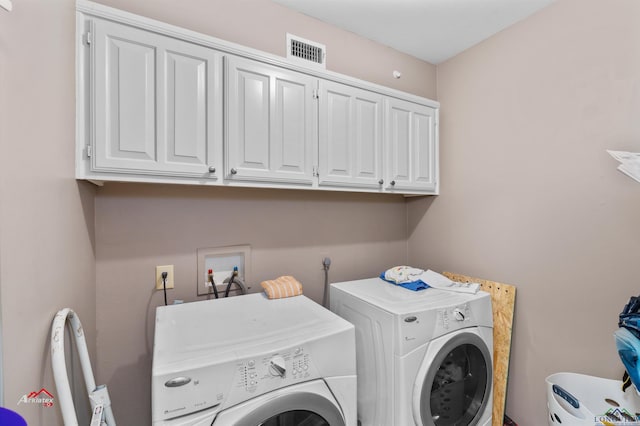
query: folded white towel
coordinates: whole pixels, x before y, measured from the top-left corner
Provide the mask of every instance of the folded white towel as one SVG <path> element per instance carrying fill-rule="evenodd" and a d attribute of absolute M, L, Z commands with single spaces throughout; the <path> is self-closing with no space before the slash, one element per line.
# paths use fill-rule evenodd
<path fill-rule="evenodd" d="M 481 285 L 477 283 L 460 283 L 449 280 L 448 278 L 431 270 L 428 270 L 416 278 L 419 279 L 431 287 L 439 289 L 473 294 L 477 293 Z"/>
<path fill-rule="evenodd" d="M 417 281 L 422 273 L 424 273 L 424 270 L 407 266 L 397 266 L 387 270 L 384 275 L 386 280 L 395 282 L 397 284 L 401 284 L 409 282 Z"/>

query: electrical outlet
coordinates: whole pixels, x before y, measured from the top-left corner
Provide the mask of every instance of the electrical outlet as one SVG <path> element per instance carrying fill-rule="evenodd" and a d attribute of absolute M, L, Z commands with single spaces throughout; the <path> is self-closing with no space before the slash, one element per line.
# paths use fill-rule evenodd
<path fill-rule="evenodd" d="M 166 286 L 167 289 L 174 289 L 174 265 L 165 265 L 163 266 L 156 266 L 156 290 L 163 290 L 163 282 L 162 273 L 167 271 Z"/>

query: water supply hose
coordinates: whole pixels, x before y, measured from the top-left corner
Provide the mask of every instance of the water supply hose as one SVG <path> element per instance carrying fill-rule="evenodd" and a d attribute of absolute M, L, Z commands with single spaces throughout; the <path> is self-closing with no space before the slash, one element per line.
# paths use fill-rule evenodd
<path fill-rule="evenodd" d="M 211 284 L 215 298 L 218 299 L 219 297 L 219 295 L 215 282 L 214 283 L 213 270 L 211 269 L 209 269 L 208 274 L 208 279 Z"/>
<path fill-rule="evenodd" d="M 328 257 L 323 258 L 323 265 L 325 278 L 324 283 L 323 301 L 322 304 L 325 308 L 329 309 L 329 271 L 331 263 L 331 259 Z"/>
<path fill-rule="evenodd" d="M 232 284 L 236 284 L 239 289 L 241 294 L 243 295 L 247 294 L 247 290 L 246 286 L 243 281 L 239 278 L 238 274 L 238 270 L 237 266 L 235 266 L 231 276 L 229 277 L 227 286 L 225 290 L 225 297 L 228 297 Z"/>

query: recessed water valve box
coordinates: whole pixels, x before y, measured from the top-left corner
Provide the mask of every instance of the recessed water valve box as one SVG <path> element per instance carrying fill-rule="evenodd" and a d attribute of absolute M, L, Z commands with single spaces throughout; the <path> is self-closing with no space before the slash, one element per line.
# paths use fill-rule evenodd
<path fill-rule="evenodd" d="M 250 261 L 251 249 L 249 245 L 239 245 L 237 246 L 230 246 L 210 248 L 201 248 L 197 250 L 198 266 L 197 280 L 197 295 L 201 296 L 211 294 L 212 292 L 209 280 L 209 271 L 212 270 L 214 281 L 217 286 L 223 285 L 225 280 L 230 277 L 233 272 L 234 268 L 238 268 L 238 276 L 248 287 L 250 280 Z"/>

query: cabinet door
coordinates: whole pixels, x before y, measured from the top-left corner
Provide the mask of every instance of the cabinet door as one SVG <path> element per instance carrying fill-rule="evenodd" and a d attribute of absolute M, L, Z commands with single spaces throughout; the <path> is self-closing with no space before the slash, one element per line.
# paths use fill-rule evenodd
<path fill-rule="evenodd" d="M 382 95 L 333 82 L 320 81 L 319 97 L 319 185 L 331 185 L 380 188 L 382 184 Z"/>
<path fill-rule="evenodd" d="M 314 158 L 313 151 L 316 141 L 316 119 L 317 109 L 313 94 L 317 80 L 309 76 L 247 59 L 229 56 L 225 58 L 225 77 L 226 123 L 225 150 L 226 154 L 225 178 L 232 180 L 297 183 L 308 185 L 313 184 L 313 168 Z"/>
<path fill-rule="evenodd" d="M 94 107 L 93 124 L 94 154 L 92 166 L 94 170 L 140 174 L 215 177 L 216 173 L 209 170 L 220 169 L 222 134 L 221 57 L 218 52 L 197 45 L 107 21 L 96 20 L 93 25 L 94 39 L 92 55 Z"/>
<path fill-rule="evenodd" d="M 433 108 L 389 97 L 386 101 L 386 128 L 387 176 L 385 184 L 386 189 L 393 190 L 413 190 L 437 193 L 437 180 L 438 150 L 436 122 L 437 111 Z"/>

